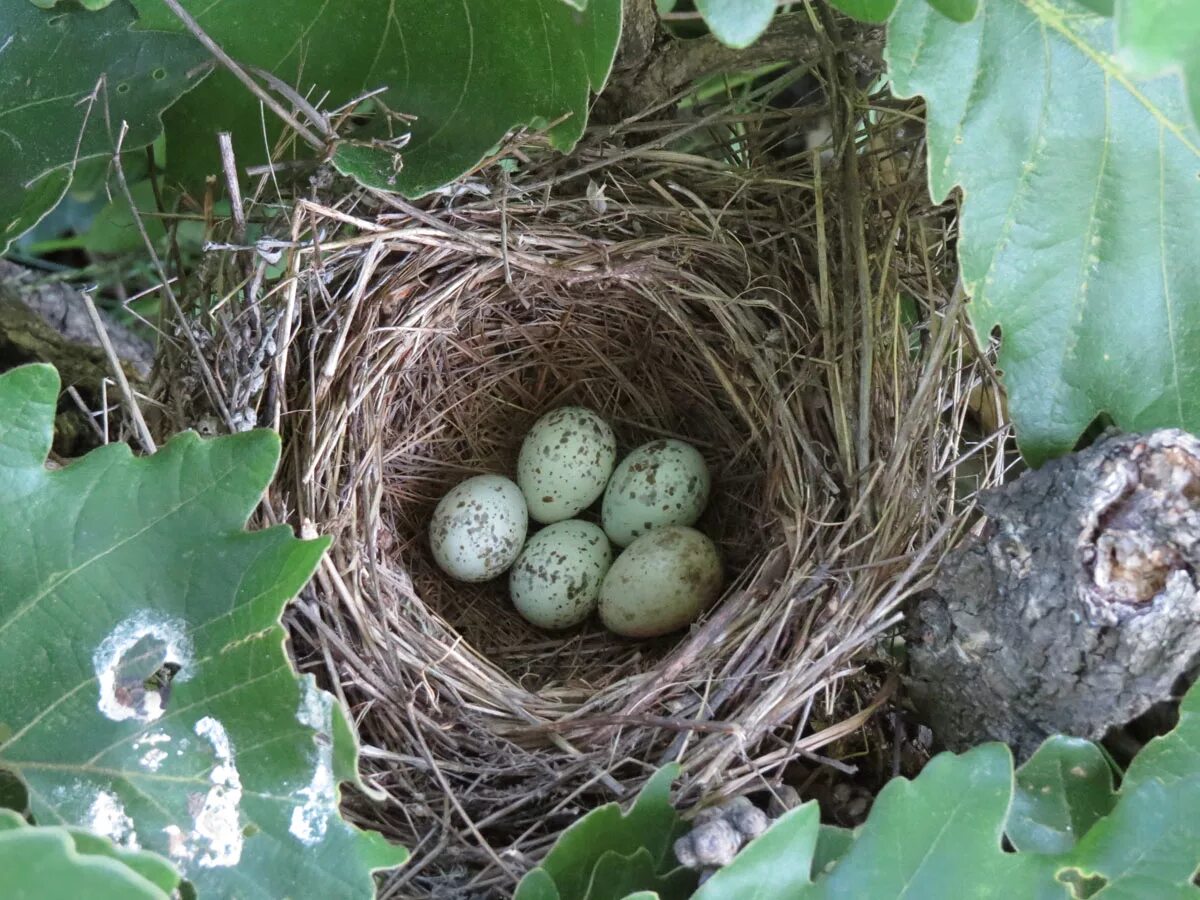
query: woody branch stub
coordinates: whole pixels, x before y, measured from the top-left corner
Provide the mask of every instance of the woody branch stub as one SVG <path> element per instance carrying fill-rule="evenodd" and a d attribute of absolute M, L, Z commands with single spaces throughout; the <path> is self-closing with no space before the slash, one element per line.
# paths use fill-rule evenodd
<path fill-rule="evenodd" d="M 944 563 L 931 590 L 919 599 L 910 637 L 910 695 L 939 740 L 951 749 L 964 749 L 984 740 L 1005 740 L 1024 758 L 1048 735 L 1059 732 L 1098 739 L 1170 696 L 1176 682 L 1200 661 L 1200 600 L 1197 596 L 1197 572 L 1200 568 L 1200 441 L 1179 430 L 1162 430 L 1143 435 L 1109 436 L 1085 450 L 1033 470 L 980 500 L 987 519 L 979 538 L 957 549 Z"/>

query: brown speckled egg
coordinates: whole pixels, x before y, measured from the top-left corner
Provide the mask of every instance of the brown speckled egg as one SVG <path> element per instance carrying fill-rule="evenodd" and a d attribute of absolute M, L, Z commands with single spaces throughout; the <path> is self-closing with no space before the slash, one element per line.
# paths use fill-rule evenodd
<path fill-rule="evenodd" d="M 572 518 L 594 502 L 604 490 L 616 460 L 616 442 L 611 427 L 593 411 L 581 407 L 571 406 L 557 409 L 541 417 L 530 430 L 521 446 L 518 461 L 517 481 L 524 493 L 530 517 L 544 525 Z"/>
<path fill-rule="evenodd" d="M 608 484 L 602 506 L 602 525 L 614 544 L 623 547 L 653 529 L 667 525 L 693 525 L 700 517 L 708 500 L 710 489 L 710 476 L 702 455 L 689 444 L 678 440 L 662 439 L 647 443 L 631 452 L 617 467 Z"/>
<path fill-rule="evenodd" d="M 467 582 L 483 582 L 500 575 L 510 567 L 521 551 L 528 527 L 528 517 L 522 492 L 510 479 L 495 475 L 483 475 L 467 479 L 448 492 L 435 508 L 430 524 L 430 542 L 435 561 L 450 577 Z"/>
<path fill-rule="evenodd" d="M 663 526 L 637 539 L 619 555 L 603 581 L 598 600 L 598 611 L 604 625 L 621 636 L 644 638 L 665 634 L 688 625 L 713 603 L 720 594 L 722 579 L 721 563 L 717 549 L 711 540 L 697 530 L 682 526 Z"/>
<path fill-rule="evenodd" d="M 578 624 L 588 617 L 595 608 L 600 586 L 612 560 L 610 543 L 600 526 L 580 520 L 569 520 L 550 525 L 532 537 L 510 571 L 510 594 L 517 611 L 530 623 L 546 629 L 562 629 Z"/>

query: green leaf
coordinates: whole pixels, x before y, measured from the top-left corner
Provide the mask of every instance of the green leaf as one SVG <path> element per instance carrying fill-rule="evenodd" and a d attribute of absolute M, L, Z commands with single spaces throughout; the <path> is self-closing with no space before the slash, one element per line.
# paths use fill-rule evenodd
<path fill-rule="evenodd" d="M 395 191 L 403 166 L 403 156 L 400 151 L 386 147 L 357 142 L 341 141 L 330 159 L 335 169 L 344 175 L 352 177 L 365 186 L 391 191 Z"/>
<path fill-rule="evenodd" d="M 1012 794 L 1012 761 L 1007 747 L 989 743 L 960 756 L 944 753 L 934 758 L 914 781 L 896 777 L 881 791 L 865 824 L 856 832 L 835 829 L 823 834 L 816 805 L 811 802 L 789 812 L 700 888 L 695 900 L 785 900 L 911 897 L 946 898 L 965 896 L 980 898 L 1062 896 L 1046 889 L 1053 884 L 1050 864 L 1045 858 L 1004 852 L 1001 832 Z"/>
<path fill-rule="evenodd" d="M 180 879 L 179 874 L 168 860 L 157 854 L 145 851 L 127 849 L 115 846 L 112 842 L 89 831 L 75 828 L 68 830 L 75 844 L 76 849 L 80 854 L 103 855 L 110 856 L 120 861 L 138 874 L 169 894 L 178 886 Z"/>
<path fill-rule="evenodd" d="M 167 894 L 175 890 L 180 882 L 180 875 L 167 860 L 156 854 L 140 850 L 134 850 L 118 847 L 106 839 L 82 829 L 66 829 L 78 854 L 104 856 L 122 863 L 151 884 Z M 29 827 L 27 822 L 13 810 L 0 810 L 0 832 Z"/>
<path fill-rule="evenodd" d="M 79 244 L 94 255 L 107 255 L 142 251 L 144 244 L 128 202 L 123 194 L 113 195 L 112 200 L 99 209 L 91 223 L 79 236 Z M 148 235 L 156 245 L 161 245 L 166 237 L 166 228 L 162 220 L 156 213 L 153 185 L 147 180 L 133 184 L 130 191 L 137 206 Z"/>
<path fill-rule="evenodd" d="M 955 22 L 963 23 L 971 21 L 978 12 L 978 0 L 926 0 L 932 7 Z"/>
<path fill-rule="evenodd" d="M 768 26 L 775 12 L 776 0 L 696 0 L 696 10 L 701 13 L 714 36 L 724 43 L 735 48 L 747 47 L 760 37 Z"/>
<path fill-rule="evenodd" d="M 799 897 L 924 897 L 937 898 L 962 896 L 965 887 L 970 885 L 972 898 L 1035 897 L 1045 878 L 1044 865 L 1037 857 L 1005 853 L 1001 843 L 1002 828 L 1012 794 L 1012 766 L 1010 750 L 999 744 L 985 744 L 960 756 L 944 753 L 935 757 L 914 781 L 895 777 L 880 791 L 869 817 L 846 854 L 827 877 Z"/>
<path fill-rule="evenodd" d="M 830 4 L 844 13 L 862 21 L 877 23 L 886 22 L 896 6 L 897 0 L 829 0 Z"/>
<path fill-rule="evenodd" d="M 1168 71 L 1180 73 L 1190 102 L 1193 120 L 1200 122 L 1200 5 L 1193 0 L 1121 0 L 1116 11 L 1117 37 L 1121 60 L 1137 74 L 1143 76 L 1154 76 Z"/>
<path fill-rule="evenodd" d="M 722 42 L 732 47 L 741 48 L 748 46 L 760 37 L 769 25 L 777 3 L 773 0 L 695 0 L 696 6 L 712 33 Z M 862 21 L 874 23 L 886 23 L 896 6 L 897 0 L 829 0 L 830 4 L 844 13 Z M 976 16 L 979 0 L 926 0 L 930 5 L 955 22 L 968 22 Z M 658 13 L 664 15 L 674 9 L 676 0 L 656 0 Z M 1092 0 L 1092 2 L 1106 2 L 1106 0 Z"/>
<path fill-rule="evenodd" d="M 553 878 L 543 869 L 539 867 L 529 871 L 521 880 L 514 896 L 514 900 L 561 900 L 561 896 Z"/>
<path fill-rule="evenodd" d="M 1110 16 L 1114 16 L 1114 10 L 1115 0 L 1076 0 L 1079 4 L 1101 15 Z"/>
<path fill-rule="evenodd" d="M 1017 850 L 1044 853 L 1060 853 L 1068 850 L 1101 818 L 1111 811 L 1117 799 L 1113 787 L 1113 772 L 1108 760 L 1096 744 L 1087 740 L 1058 735 L 1047 739 L 1029 760 L 1017 770 L 1016 789 L 1006 828 L 1006 836 Z"/>
<path fill-rule="evenodd" d="M 1191 881 L 1200 865 L 1200 825 L 1195 812 L 1200 809 L 1200 682 L 1192 686 L 1181 702 L 1179 722 L 1172 731 L 1149 742 L 1135 758 L 1124 775 L 1115 809 L 1086 833 L 1062 864 L 1062 870 L 1078 874 L 1075 880 L 1102 879 L 1106 885 L 1097 898 L 1200 897 Z"/>
<path fill-rule="evenodd" d="M 820 810 L 816 802 L 808 802 L 785 813 L 765 832 L 742 849 L 732 863 L 717 871 L 695 894 L 695 900 L 788 900 L 802 895 L 802 891 L 812 884 L 813 862 L 820 831 Z"/>
<path fill-rule="evenodd" d="M 821 825 L 819 831 L 817 842 L 812 861 L 812 872 L 814 878 L 829 873 L 848 851 L 852 845 L 856 835 L 853 830 L 835 826 Z"/>
<path fill-rule="evenodd" d="M 941 753 L 913 781 L 895 777 L 880 793 L 865 824 L 854 831 L 820 825 L 817 805 L 811 802 L 787 813 L 698 889 L 693 900 L 844 900 L 848 898 L 943 898 L 1061 900 L 1094 897 L 1115 900 L 1200 897 L 1193 880 L 1200 865 L 1200 686 L 1194 685 L 1182 702 L 1180 721 L 1172 732 L 1149 743 L 1130 766 L 1114 804 L 1110 764 L 1093 743 L 1060 737 L 1049 739 L 1016 775 L 1018 800 L 1012 812 L 1014 774 L 1011 753 L 1001 744 L 985 744 L 960 756 Z M 577 900 L 579 893 L 559 893 L 552 882 L 543 877 L 544 893 L 518 893 L 518 900 Z M 1016 852 L 1006 852 L 1001 840 L 1006 818 L 1011 834 L 1027 831 Z M 636 865 L 612 853 L 613 864 Z M 615 868 L 605 876 L 614 882 L 620 874 Z"/>
<path fill-rule="evenodd" d="M 575 900 L 586 897 L 603 858 L 608 854 L 629 860 L 644 851 L 645 857 L 629 863 L 644 871 L 647 860 L 655 879 L 648 887 L 673 892 L 682 881 L 689 888 L 694 885 L 694 876 L 687 872 L 678 873 L 671 844 L 687 829 L 670 803 L 670 785 L 680 772 L 678 764 L 669 764 L 654 774 L 642 789 L 629 812 L 623 815 L 617 802 L 606 804 L 591 811 L 564 831 L 540 866 L 528 873 L 518 886 L 514 900 L 539 900 L 556 896 L 548 892 L 547 878 L 564 900 Z M 616 865 L 610 857 L 605 863 L 606 870 Z"/>
<path fill-rule="evenodd" d="M 1041 900 L 1093 897 L 1115 900 L 1200 896 L 1193 881 L 1200 862 L 1200 687 L 1197 683 L 1182 701 L 1180 721 L 1172 732 L 1149 743 L 1130 767 L 1119 794 L 1113 797 L 1111 764 L 1093 743 L 1061 737 L 1050 738 L 1017 774 L 1016 803 L 1011 753 L 1001 744 L 986 744 L 960 756 L 941 753 L 913 780 L 894 778 L 878 796 L 866 823 L 855 831 L 820 825 L 817 805 L 811 802 L 787 813 L 700 888 L 694 900 L 838 900 L 845 898 L 1027 898 Z M 614 888 L 597 896 L 614 897 L 648 871 L 646 862 L 609 852 L 610 869 L 592 880 Z M 575 900 L 583 894 L 562 892 L 543 875 L 543 893 L 518 893 L 519 900 Z M 1006 852 L 1001 840 L 1006 818 L 1017 852 Z"/>
<path fill-rule="evenodd" d="M 1059 880 L 1064 882 L 1063 872 L 1078 873 L 1074 881 L 1103 879 L 1105 888 L 1095 896 L 1107 900 L 1118 897 L 1131 898 L 1200 897 L 1192 881 L 1200 862 L 1200 825 L 1197 821 L 1197 812 L 1200 808 L 1200 773 L 1168 785 L 1152 780 L 1141 783 L 1131 790 L 1122 792 L 1120 800 L 1111 815 L 1102 820 L 1081 838 L 1073 853 L 1060 865 Z"/>
<path fill-rule="evenodd" d="M 695 873 L 679 866 L 666 874 L 660 871 L 662 861 L 654 859 L 649 850 L 643 846 L 631 855 L 624 855 L 610 850 L 603 853 L 597 861 L 586 891 L 581 900 L 624 900 L 645 890 L 661 900 L 686 900 L 691 897 L 696 884 Z"/>
<path fill-rule="evenodd" d="M 582 12 L 558 0 L 478 0 L 433 4 L 420 0 L 356 0 L 352 4 L 313 0 L 292 0 L 285 15 L 269 15 L 253 0 L 183 0 L 204 30 L 238 62 L 265 68 L 304 93 L 313 85 L 317 96 L 329 95 L 324 108 L 334 108 L 371 89 L 389 87 L 381 97 L 389 109 L 417 116 L 393 189 L 414 197 L 452 181 L 475 165 L 508 131 L 517 125 L 558 122 L 549 132 L 554 147 L 569 151 L 584 130 L 590 91 L 599 91 L 608 76 L 620 30 L 621 0 L 592 0 Z M 239 164 L 248 165 L 266 161 L 260 102 L 230 75 L 221 70 L 174 106 L 166 116 L 169 172 L 189 185 L 201 185 L 205 175 L 219 171 L 215 132 L 232 131 Z M 145 28 L 180 30 L 182 26 L 159 0 L 135 0 Z M 269 111 L 265 118 L 272 144 L 281 127 Z M 410 126 L 398 125 L 397 137 Z"/>
<path fill-rule="evenodd" d="M 1156 781 L 1169 785 L 1178 780 L 1188 779 L 1200 775 L 1200 682 L 1196 682 L 1189 690 L 1181 702 L 1179 720 L 1174 729 L 1167 734 L 1150 741 L 1134 759 L 1127 770 L 1122 781 L 1122 791 L 1128 791 L 1148 781 Z"/>
<path fill-rule="evenodd" d="M 349 825 L 338 814 L 338 784 L 356 778 L 356 745 L 340 706 L 308 677 L 297 678 L 284 652 L 283 606 L 306 582 L 328 542 L 296 540 L 286 526 L 248 533 L 242 529 L 278 462 L 279 442 L 274 433 L 259 431 L 205 441 L 190 433 L 178 436 L 152 457 L 134 458 L 126 445 L 105 445 L 63 469 L 45 469 L 59 387 L 57 374 L 48 366 L 26 366 L 0 376 L 0 607 L 0 763 L 22 777 L 37 821 L 85 826 L 125 847 L 150 849 L 172 860 L 203 897 L 372 896 L 371 870 L 402 862 L 405 852 Z"/>
<path fill-rule="evenodd" d="M 1190 121 L 1179 84 L 1173 80 L 1133 83 L 1112 56 L 1112 21 L 1082 13 L 1067 0 L 984 0 L 974 21 L 960 26 L 931 11 L 924 0 L 902 0 L 889 26 L 887 56 L 894 89 L 901 96 L 925 95 L 931 194 L 940 200 L 958 184 L 963 190 L 958 257 L 975 329 L 985 339 L 997 325 L 1002 333 L 1000 357 L 1021 449 L 1034 464 L 1068 451 L 1097 416 L 1106 412 L 1120 428 L 1134 432 L 1169 425 L 1200 432 L 1200 257 L 1194 251 L 1200 229 L 1200 135 Z"/>
<path fill-rule="evenodd" d="M 57 203 L 68 187 L 75 162 L 111 152 L 121 121 L 130 125 L 124 146 L 128 151 L 150 144 L 161 131 L 160 113 L 195 82 L 189 74 L 208 57 L 195 42 L 182 36 L 129 30 L 136 17 L 128 0 L 118 0 L 98 13 L 71 6 L 48 12 L 22 0 L 9 0 L 0 15 L 0 160 L 0 253 L 16 237 L 33 226 Z"/>
<path fill-rule="evenodd" d="M 76 0 L 83 9 L 91 11 L 97 11 L 105 8 L 112 4 L 113 0 Z M 31 0 L 34 6 L 44 9 L 50 9 L 56 6 L 61 0 Z"/>
<path fill-rule="evenodd" d="M 179 876 L 165 860 L 145 852 L 122 850 L 102 838 L 62 827 L 28 825 L 21 817 L 9 811 L 0 811 L 0 870 L 3 874 L 3 895 L 6 900 L 43 900 L 47 898 L 87 898 L 91 900 L 166 900 L 179 884 Z"/>
<path fill-rule="evenodd" d="M 0 253 L 5 252 L 13 240 L 39 223 L 49 210 L 53 209 L 66 193 L 71 181 L 70 170 L 63 169 L 45 174 L 22 190 L 19 186 L 14 193 L 6 193 L 0 200 Z M 7 181 L 5 174 L 0 174 L 0 181 Z"/>

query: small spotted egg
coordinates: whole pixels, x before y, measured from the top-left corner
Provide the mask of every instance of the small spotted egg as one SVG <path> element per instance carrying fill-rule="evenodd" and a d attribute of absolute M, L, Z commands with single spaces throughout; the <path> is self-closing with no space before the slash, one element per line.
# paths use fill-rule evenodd
<path fill-rule="evenodd" d="M 482 475 L 467 479 L 448 492 L 435 508 L 430 524 L 430 542 L 435 561 L 450 577 L 467 582 L 482 582 L 498 576 L 510 567 L 521 551 L 528 525 L 528 518 L 522 491 L 510 480 L 498 475 Z"/>
<path fill-rule="evenodd" d="M 579 520 L 568 520 L 550 525 L 532 537 L 510 571 L 510 594 L 517 611 L 532 624 L 547 629 L 562 629 L 578 624 L 588 617 L 595 608 L 600 586 L 613 559 L 608 539 L 599 525 Z"/>
<path fill-rule="evenodd" d="M 557 409 L 541 417 L 530 430 L 521 447 L 518 460 L 517 481 L 523 491 L 531 518 L 540 523 L 547 524 L 569 519 L 592 504 L 604 491 L 616 459 L 616 441 L 610 425 L 589 409 L 572 406 Z"/>
<path fill-rule="evenodd" d="M 652 529 L 667 525 L 692 525 L 698 520 L 707 502 L 710 489 L 710 476 L 702 456 L 693 446 L 679 440 L 663 439 L 645 444 L 631 452 L 617 467 L 609 482 L 602 505 L 602 521 L 604 529 L 614 544 L 623 547 Z"/>
<path fill-rule="evenodd" d="M 699 531 L 685 526 L 663 526 L 641 536 L 619 555 L 603 581 L 598 600 L 599 615 L 605 627 L 622 636 L 644 638 L 665 634 L 683 627 L 696 619 L 720 595 L 722 576 L 719 554 L 713 542 Z"/>

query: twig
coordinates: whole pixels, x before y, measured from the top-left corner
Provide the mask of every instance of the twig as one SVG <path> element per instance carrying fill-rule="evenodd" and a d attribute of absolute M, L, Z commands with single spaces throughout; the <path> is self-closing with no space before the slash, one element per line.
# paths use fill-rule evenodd
<path fill-rule="evenodd" d="M 942 363 L 949 348 L 951 339 L 959 333 L 951 326 L 966 300 L 961 280 L 957 280 L 943 318 L 943 327 L 939 330 L 934 346 L 929 354 L 915 392 L 900 426 L 895 443 L 903 447 L 928 414 L 926 404 L 942 374 Z M 888 479 L 895 477 L 902 461 L 898 454 L 891 458 L 888 468 Z"/>
<path fill-rule="evenodd" d="M 644 715 L 590 715 L 585 718 L 571 719 L 541 724 L 533 727 L 529 731 L 564 731 L 585 730 L 612 727 L 642 727 L 681 731 L 692 731 L 704 733 L 740 734 L 744 731 L 738 723 L 694 720 L 643 714 Z"/>
<path fill-rule="evenodd" d="M 267 70 L 257 67 L 251 67 L 252 71 L 261 78 L 277 92 L 290 101 L 312 121 L 326 138 L 334 138 L 336 134 L 327 117 L 296 90 Z"/>
<path fill-rule="evenodd" d="M 122 121 L 112 160 L 120 188 L 130 208 L 132 217 L 161 281 L 163 291 L 188 341 L 213 402 L 217 407 L 228 427 L 232 430 L 232 419 L 217 384 L 194 334 L 188 325 L 182 309 L 171 287 L 171 282 L 147 232 L 128 184 L 121 161 L 121 153 L 129 123 Z"/>
<path fill-rule="evenodd" d="M 246 233 L 246 222 L 243 201 L 232 143 L 232 135 L 228 132 L 219 132 L 218 141 L 223 171 L 230 197 L 231 212 L 234 220 L 235 232 L 238 241 L 244 241 Z"/>
<path fill-rule="evenodd" d="M 300 281 L 299 266 L 299 254 L 293 249 L 289 249 L 287 266 L 288 276 L 284 307 L 278 326 L 277 347 L 272 376 L 276 384 L 275 401 L 272 405 L 271 426 L 276 432 L 280 432 L 286 383 L 286 373 L 293 328 L 297 307 L 297 295 Z M 304 208 L 298 207 L 292 216 L 291 231 L 292 241 L 296 242 L 299 238 Z"/>
<path fill-rule="evenodd" d="M 74 385 L 68 385 L 65 391 L 83 414 L 88 423 L 102 442 L 106 439 L 104 432 L 97 423 L 95 419 L 95 412 L 88 407 Z"/>
<path fill-rule="evenodd" d="M 133 392 L 126 377 L 122 364 L 113 347 L 106 330 L 93 301 L 89 290 L 80 290 L 87 312 L 121 391 L 139 434 L 139 438 L 145 450 L 149 453 L 154 453 L 157 449 L 156 444 L 145 421 Z"/>
<path fill-rule="evenodd" d="M 349 302 L 341 328 L 321 371 L 321 378 L 318 387 L 318 396 L 321 396 L 338 370 L 340 359 L 357 309 L 368 289 L 377 264 L 384 251 L 383 241 L 376 240 L 370 247 L 360 270 L 359 277 Z"/>
<path fill-rule="evenodd" d="M 413 727 L 412 731 L 432 769 L 434 775 L 448 799 L 480 846 L 500 869 L 515 881 L 517 876 L 499 856 L 479 831 L 473 821 L 461 805 L 452 789 L 439 768 L 423 736 L 421 727 L 416 723 L 413 703 L 408 704 L 409 717 Z"/>
<path fill-rule="evenodd" d="M 313 148 L 323 150 L 326 144 L 293 116 L 273 97 L 260 86 L 214 41 L 206 34 L 196 21 L 180 4 L 177 0 L 163 0 L 164 4 L 177 16 L 184 25 L 203 46 L 259 99 Z"/>
<path fill-rule="evenodd" d="M 241 190 L 241 185 L 238 179 L 238 165 L 233 154 L 233 136 L 227 131 L 223 131 L 217 134 L 217 144 L 221 149 L 221 169 L 226 177 L 226 185 L 229 189 L 229 207 L 233 214 L 234 234 L 238 235 L 238 241 L 246 241 L 246 210 L 242 209 Z"/>
<path fill-rule="evenodd" d="M 860 337 L 859 346 L 862 357 L 859 370 L 856 434 L 856 468 L 860 478 L 870 465 L 871 443 L 870 439 L 872 391 L 875 341 L 874 330 L 874 311 L 863 210 L 859 165 L 860 151 L 854 136 L 857 124 L 857 115 L 844 112 L 839 118 L 844 127 L 842 134 L 844 159 L 842 169 L 845 192 L 844 201 L 847 214 L 847 236 L 853 260 L 853 269 L 860 309 Z M 853 90 L 853 83 L 842 84 L 842 90 Z M 868 518 L 873 516 L 873 509 L 867 507 Z M 842 70 L 843 77 L 849 79 Z"/>

